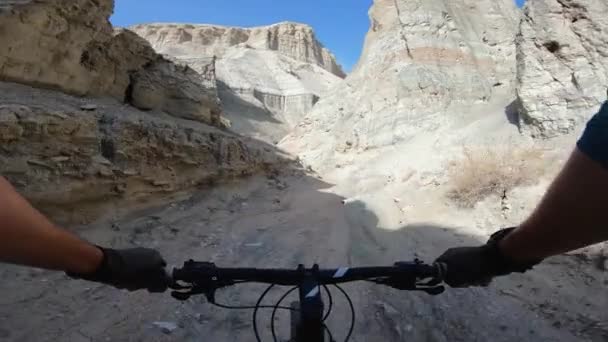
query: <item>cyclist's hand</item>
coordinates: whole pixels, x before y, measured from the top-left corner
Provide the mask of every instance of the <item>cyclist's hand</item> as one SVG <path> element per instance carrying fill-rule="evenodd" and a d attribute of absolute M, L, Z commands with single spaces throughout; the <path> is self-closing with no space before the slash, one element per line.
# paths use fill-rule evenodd
<path fill-rule="evenodd" d="M 513 272 L 518 272 L 522 273 L 530 269 L 539 262 L 534 262 L 523 264 L 513 262 L 503 255 L 499 249 L 498 242 L 511 232 L 515 228 L 511 228 L 501 230 L 494 234 L 486 244 L 478 247 L 462 247 L 449 249 L 435 261 L 445 267 L 444 281 L 452 287 L 486 286 L 489 285 L 493 278 L 497 276 L 507 275 Z"/>
<path fill-rule="evenodd" d="M 485 286 L 489 285 L 492 279 L 496 275 L 493 270 L 492 261 L 487 258 L 486 246 L 478 247 L 462 247 L 449 249 L 438 258 L 435 262 L 445 265 L 445 269 L 444 279 L 445 283 L 452 287 Z"/>
<path fill-rule="evenodd" d="M 151 292 L 164 292 L 169 284 L 169 280 L 165 270 L 166 263 L 158 251 L 152 249 L 142 248 L 138 248 L 119 250 L 100 248 L 103 252 L 104 257 L 100 266 L 96 272 L 90 275 L 70 274 L 69 275 L 76 278 L 103 283 L 122 289 L 126 289 L 130 291 L 145 289 Z"/>

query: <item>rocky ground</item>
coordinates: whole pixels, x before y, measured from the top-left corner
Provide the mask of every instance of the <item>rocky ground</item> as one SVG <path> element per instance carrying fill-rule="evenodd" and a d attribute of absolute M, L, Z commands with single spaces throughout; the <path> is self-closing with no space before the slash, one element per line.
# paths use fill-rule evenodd
<path fill-rule="evenodd" d="M 222 266 L 294 267 L 301 263 L 309 265 L 315 262 L 327 267 L 365 265 L 386 265 L 398 260 L 410 260 L 416 257 L 429 261 L 451 246 L 480 243 L 484 236 L 471 234 L 471 228 L 455 224 L 437 225 L 422 221 L 409 223 L 397 229 L 387 229 L 378 223 L 383 220 L 363 202 L 355 200 L 342 204 L 344 197 L 336 195 L 334 187 L 314 176 L 290 172 L 279 176 L 257 178 L 199 193 L 167 205 L 133 213 L 125 218 L 109 217 L 93 225 L 73 228 L 76 232 L 96 243 L 115 247 L 142 246 L 159 248 L 170 264 L 177 265 L 188 259 L 214 262 Z M 358 316 L 353 341 L 541 341 L 604 341 L 608 339 L 605 287 L 608 282 L 608 275 L 584 257 L 562 256 L 549 260 L 530 273 L 497 280 L 490 288 L 450 289 L 438 297 L 417 293 L 407 293 L 363 283 L 345 286 L 353 299 Z M 70 279 L 61 273 L 0 265 L 0 291 L 4 294 L 0 302 L 0 340 L 12 341 L 254 341 L 250 311 L 230 311 L 213 307 L 200 296 L 181 304 L 166 294 L 131 293 L 96 284 Z M 220 303 L 253 304 L 263 288 L 255 285 L 246 285 L 223 291 L 217 296 Z M 335 338 L 340 341 L 347 332 L 348 311 L 344 300 L 336 296 L 337 308 L 330 324 Z M 282 339 L 287 340 L 289 316 L 283 313 L 276 321 Z M 259 320 L 264 339 L 269 340 L 269 312 Z M 270 297 L 275 300 L 282 292 L 276 291 Z"/>
<path fill-rule="evenodd" d="M 113 0 L 43 2 L 23 0 L 0 3 L 0 77 L 0 133 L 0 173 L 12 181 L 23 194 L 60 222 L 72 222 L 70 229 L 94 243 L 115 248 L 141 246 L 159 249 L 172 266 L 189 259 L 214 262 L 225 267 L 287 267 L 317 263 L 324 267 L 380 265 L 417 258 L 430 262 L 449 247 L 483 243 L 494 230 L 517 224 L 530 213 L 573 146 L 585 120 L 604 98 L 606 5 L 599 0 L 535 0 L 520 12 L 511 0 L 485 1 L 375 0 L 370 12 L 371 26 L 359 64 L 346 79 L 332 55 L 316 39 L 310 27 L 292 22 L 251 29 L 181 24 L 158 24 L 134 27 L 151 45 L 128 30 L 114 30 L 108 22 Z M 607 250 L 603 245 L 553 258 L 525 274 L 498 279 L 489 288 L 449 289 L 437 298 L 421 293 L 403 293 L 365 283 L 347 285 L 357 312 L 353 341 L 608 341 Z M 68 278 L 65 274 L 0 264 L 0 341 L 254 341 L 249 311 L 218 310 L 199 296 L 181 304 L 166 294 L 131 293 Z M 245 285 L 219 293 L 219 303 L 253 305 L 264 287 Z M 337 341 L 345 338 L 350 317 L 345 300 L 336 295 L 336 311 L 328 323 Z M 290 318 L 284 313 L 277 318 L 281 340 L 287 339 Z M 259 319 L 264 340 L 269 340 L 269 311 Z M 551 140 L 534 140 L 532 136 L 557 136 Z M 282 295 L 279 291 L 271 293 L 268 303 Z"/>

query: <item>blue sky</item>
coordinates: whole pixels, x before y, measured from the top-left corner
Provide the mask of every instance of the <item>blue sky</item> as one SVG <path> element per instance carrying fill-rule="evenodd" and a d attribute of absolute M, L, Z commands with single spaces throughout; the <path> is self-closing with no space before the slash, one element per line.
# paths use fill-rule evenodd
<path fill-rule="evenodd" d="M 304 1 L 282 0 L 174 0 L 169 2 L 165 0 L 116 0 L 115 12 L 111 19 L 112 23 L 116 26 L 127 26 L 140 23 L 161 22 L 176 22 L 203 23 L 244 27 L 266 25 L 284 21 L 294 21 L 308 24 L 313 27 L 319 40 L 336 55 L 339 63 L 348 71 L 355 65 L 360 55 L 364 39 L 369 27 L 368 10 L 373 0 L 308 0 Z M 519 4 L 525 0 L 514 0 Z"/>

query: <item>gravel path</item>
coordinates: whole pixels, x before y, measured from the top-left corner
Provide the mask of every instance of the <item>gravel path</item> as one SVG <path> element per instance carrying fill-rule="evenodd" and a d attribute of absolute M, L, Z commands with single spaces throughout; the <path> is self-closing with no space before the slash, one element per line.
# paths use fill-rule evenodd
<path fill-rule="evenodd" d="M 78 233 L 98 244 L 119 247 L 138 245 L 159 248 L 170 264 L 178 264 L 188 259 L 212 261 L 221 266 L 266 267 L 294 267 L 301 263 L 309 265 L 316 262 L 326 267 L 345 265 L 384 265 L 417 257 L 430 261 L 449 246 L 480 242 L 451 228 L 425 224 L 413 225 L 390 231 L 377 227 L 378 218 L 360 202 L 341 203 L 342 197 L 321 190 L 330 186 L 307 176 L 286 176 L 280 179 L 259 178 L 197 194 L 185 201 L 134 213 L 127 217 L 78 228 Z M 345 286 L 355 302 L 358 321 L 352 341 L 608 341 L 606 284 L 608 276 L 583 259 L 564 256 L 549 260 L 533 272 L 498 280 L 489 288 L 448 290 L 441 296 L 433 297 L 423 293 L 407 293 L 362 283 Z M 63 274 L 0 264 L 0 341 L 254 341 L 250 311 L 229 311 L 213 307 L 200 296 L 181 304 L 166 294 L 130 293 L 87 282 L 71 280 Z M 218 302 L 234 304 L 253 304 L 263 288 L 255 284 L 218 292 Z M 334 336 L 339 342 L 345 337 L 349 315 L 345 301 L 336 294 L 337 307 L 329 323 Z M 289 314 L 282 314 L 277 320 L 280 335 L 285 341 L 288 334 Z M 266 312 L 260 316 L 259 325 L 265 340 L 272 340 L 268 330 L 270 314 Z M 271 294 L 268 304 L 283 293 L 277 290 Z M 153 322 L 166 322 L 164 330 L 160 325 Z"/>

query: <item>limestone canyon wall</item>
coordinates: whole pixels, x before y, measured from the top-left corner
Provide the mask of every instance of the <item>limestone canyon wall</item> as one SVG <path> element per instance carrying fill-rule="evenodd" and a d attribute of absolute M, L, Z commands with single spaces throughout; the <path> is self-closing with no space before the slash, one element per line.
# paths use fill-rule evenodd
<path fill-rule="evenodd" d="M 311 27 L 303 24 L 286 22 L 268 26 L 249 28 L 227 27 L 211 25 L 189 24 L 176 24 L 166 23 L 137 25 L 130 28 L 149 41 L 157 51 L 178 57 L 195 55 L 204 56 L 216 56 L 220 57 L 225 54 L 227 50 L 238 45 L 245 45 L 255 49 L 275 51 L 299 61 L 317 65 L 339 77 L 344 77 L 345 73 L 337 63 L 334 55 L 318 41 Z"/>
<path fill-rule="evenodd" d="M 220 95 L 226 115 L 232 122 L 232 129 L 242 134 L 250 135 L 269 141 L 276 141 L 283 136 L 308 113 L 320 97 L 324 96 L 329 90 L 341 82 L 344 73 L 333 56 L 316 38 L 312 28 L 306 25 L 293 23 L 281 23 L 269 26 L 246 29 L 206 25 L 174 24 L 159 24 L 134 25 L 131 29 L 150 42 L 157 51 L 170 55 L 186 63 L 196 70 L 200 70 L 200 65 L 215 60 Z"/>
<path fill-rule="evenodd" d="M 106 96 L 130 103 L 143 109 L 159 109 L 174 115 L 214 124 L 218 123 L 221 111 L 213 79 L 213 87 L 204 87 L 204 77 L 186 66 L 179 66 L 156 53 L 148 43 L 128 30 L 114 30 L 108 20 L 113 11 L 113 0 L 94 1 L 82 0 L 59 0 L 55 1 L 14 2 L 6 3 L 0 12 L 0 80 L 16 82 L 63 91 L 80 96 Z M 175 84 L 188 84 L 184 88 Z M 166 82 L 156 82 L 160 77 Z"/>
<path fill-rule="evenodd" d="M 601 103 L 606 100 L 606 90 L 608 86 L 608 3 L 603 0 L 529 0 L 524 8 L 517 43 L 517 71 L 519 112 L 522 128 L 537 137 L 552 137 L 571 132 L 598 110 Z"/>
<path fill-rule="evenodd" d="M 362 150 L 395 144 L 441 126 L 451 119 L 449 108 L 458 104 L 469 105 L 486 102 L 495 97 L 513 97 L 515 82 L 515 50 L 514 41 L 520 13 L 512 0 L 486 1 L 461 0 L 451 1 L 411 0 L 375 0 L 370 12 L 371 27 L 367 35 L 362 56 L 355 70 L 347 77 L 345 86 L 320 101 L 307 118 L 283 143 L 284 147 L 318 163 L 339 150 L 352 148 Z"/>
<path fill-rule="evenodd" d="M 148 43 L 131 31 L 112 28 L 107 19 L 114 5 L 112 0 L 86 1 L 61 1 L 14 1 L 0 5 L 0 175 L 7 177 L 16 187 L 39 207 L 62 221 L 81 222 L 134 205 L 165 199 L 170 195 L 278 167 L 286 160 L 285 156 L 269 146 L 216 128 L 221 109 L 217 95 L 214 59 L 200 64 L 196 71 L 186 64 L 158 55 Z"/>

